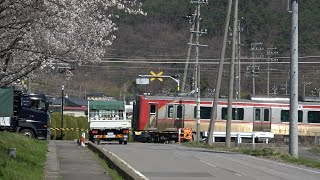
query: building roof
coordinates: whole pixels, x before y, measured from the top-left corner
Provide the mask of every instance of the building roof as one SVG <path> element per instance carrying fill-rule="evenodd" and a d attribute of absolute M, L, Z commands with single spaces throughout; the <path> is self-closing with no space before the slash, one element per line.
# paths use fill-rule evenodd
<path fill-rule="evenodd" d="M 86 99 L 74 97 L 67 97 L 69 98 L 64 98 L 64 104 L 65 106 L 82 107 L 87 106 L 87 104 L 88 100 Z M 61 105 L 61 97 L 50 97 L 52 98 L 48 98 L 49 104 L 52 105 Z"/>

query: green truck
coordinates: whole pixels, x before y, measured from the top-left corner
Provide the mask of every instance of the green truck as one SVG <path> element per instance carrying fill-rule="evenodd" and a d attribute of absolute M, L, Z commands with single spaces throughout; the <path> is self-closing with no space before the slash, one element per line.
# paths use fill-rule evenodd
<path fill-rule="evenodd" d="M 50 115 L 48 109 L 48 105 L 49 105 L 45 96 L 41 94 L 37 94 L 27 93 L 23 92 L 22 86 L 16 86 L 14 87 L 4 87 L 0 88 L 0 131 L 20 132 L 27 136 L 40 139 L 49 139 L 50 132 Z"/>

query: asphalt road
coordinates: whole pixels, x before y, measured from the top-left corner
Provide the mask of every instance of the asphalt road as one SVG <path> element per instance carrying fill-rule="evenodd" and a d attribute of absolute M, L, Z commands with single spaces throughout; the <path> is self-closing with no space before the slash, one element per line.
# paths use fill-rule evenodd
<path fill-rule="evenodd" d="M 320 180 L 320 169 L 307 168 L 307 167 L 295 165 L 276 162 L 270 160 L 258 158 L 241 154 L 222 152 L 198 148 L 190 148 L 172 144 L 160 144 L 134 143 L 126 145 L 121 145 L 112 143 L 108 144 L 100 145 L 100 147 L 108 150 L 114 153 L 147 177 L 152 180 L 161 180 L 165 179 L 176 180 L 192 180 L 196 179 L 203 180 L 215 179 L 219 180 L 223 179 L 230 180 L 234 179 L 241 180 L 297 180 Z"/>

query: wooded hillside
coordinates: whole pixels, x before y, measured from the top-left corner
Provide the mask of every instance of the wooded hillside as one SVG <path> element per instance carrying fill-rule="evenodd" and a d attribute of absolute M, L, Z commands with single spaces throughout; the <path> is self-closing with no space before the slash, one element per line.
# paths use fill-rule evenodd
<path fill-rule="evenodd" d="M 184 17 L 193 13 L 196 7 L 187 0 L 141 0 L 143 4 L 143 10 L 149 14 L 145 16 L 128 16 L 120 13 L 119 28 L 117 34 L 117 38 L 112 46 L 107 51 L 104 63 L 97 65 L 84 65 L 73 70 L 74 75 L 67 83 L 71 94 L 83 96 L 87 91 L 100 91 L 117 97 L 121 97 L 148 91 L 154 93 L 174 91 L 176 84 L 168 79 L 163 82 L 153 81 L 147 86 L 136 85 L 135 80 L 139 74 L 149 74 L 151 70 L 157 72 L 163 71 L 165 75 L 179 75 L 182 80 L 184 64 L 178 62 L 186 60 L 191 26 Z M 239 14 L 241 26 L 241 57 L 251 57 L 250 43 L 262 42 L 264 48 L 277 47 L 278 57 L 288 57 L 290 53 L 290 14 L 287 10 L 287 4 L 285 0 L 239 0 Z M 227 5 L 227 0 L 209 0 L 208 5 L 201 6 L 201 29 L 208 29 L 208 34 L 201 36 L 200 43 L 209 46 L 200 48 L 200 59 L 218 59 L 220 55 L 220 46 L 222 37 Z M 319 56 L 320 38 L 320 11 L 320 5 L 318 0 L 299 0 L 299 56 Z M 288 78 L 289 64 L 282 65 L 272 64 L 274 69 L 271 73 L 271 84 L 278 95 L 284 95 L 288 89 Z M 300 93 L 304 81 L 313 81 L 312 85 L 306 86 L 306 91 L 310 92 L 319 86 L 318 64 L 310 64 L 299 67 Z M 214 88 L 217 69 L 217 64 L 205 65 L 201 66 L 202 95 L 210 96 Z M 247 63 L 241 66 L 242 91 L 244 96 L 250 93 L 252 85 Z M 261 65 L 257 79 L 257 94 L 265 94 L 267 65 Z M 222 92 L 227 92 L 228 73 L 229 69 L 228 64 L 224 69 Z M 191 89 L 193 65 L 190 65 L 188 76 L 188 88 Z M 53 91 L 59 91 L 59 85 L 50 89 Z M 319 61 L 314 59 L 303 59 L 303 61 Z M 279 59 L 279 61 L 288 61 L 288 59 Z M 192 50 L 191 59 L 195 58 Z M 141 63 L 138 59 L 142 60 L 146 63 Z M 154 63 L 159 61 L 167 63 Z M 228 51 L 226 56 L 230 58 Z M 227 46 L 229 52 L 231 47 Z M 62 82 L 57 81 L 57 85 Z M 109 61 L 117 61 L 112 63 Z"/>

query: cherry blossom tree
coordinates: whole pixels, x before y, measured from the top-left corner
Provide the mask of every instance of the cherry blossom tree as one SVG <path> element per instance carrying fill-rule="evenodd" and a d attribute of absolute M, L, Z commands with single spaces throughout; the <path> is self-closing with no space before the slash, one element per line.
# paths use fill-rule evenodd
<path fill-rule="evenodd" d="M 141 9 L 141 4 L 135 0 L 37 0 L 0 0 L 0 87 L 8 85 L 35 70 L 43 70 L 47 67 L 54 68 L 54 63 L 58 62 L 79 64 L 90 62 L 99 62 L 101 57 L 105 55 L 105 48 L 111 45 L 113 40 L 116 38 L 113 34 L 117 27 L 113 20 L 119 17 L 116 13 L 120 11 L 124 11 L 133 15 L 139 14 L 146 15 Z"/>

